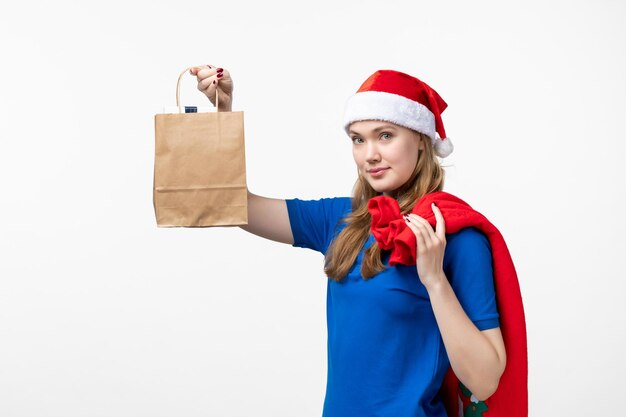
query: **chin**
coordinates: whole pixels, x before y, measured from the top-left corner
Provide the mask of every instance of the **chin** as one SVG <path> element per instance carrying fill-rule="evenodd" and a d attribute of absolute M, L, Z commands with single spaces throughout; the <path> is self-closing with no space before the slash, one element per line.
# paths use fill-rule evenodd
<path fill-rule="evenodd" d="M 376 192 L 379 193 L 388 195 L 393 193 L 393 190 L 385 189 L 378 189 L 373 187 Z"/>

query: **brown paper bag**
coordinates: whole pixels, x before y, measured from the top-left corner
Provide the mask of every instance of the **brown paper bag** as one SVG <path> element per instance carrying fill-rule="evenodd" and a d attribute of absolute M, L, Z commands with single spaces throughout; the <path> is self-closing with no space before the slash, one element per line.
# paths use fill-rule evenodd
<path fill-rule="evenodd" d="M 176 103 L 180 113 L 155 115 L 155 153 L 153 191 L 153 202 L 158 227 L 202 227 L 247 225 L 247 190 L 245 162 L 243 111 L 231 112 L 217 111 L 219 97 L 216 97 L 216 111 L 205 113 L 184 113 L 180 101 L 180 79 L 191 67 L 181 73 L 178 79 L 176 93 Z"/>

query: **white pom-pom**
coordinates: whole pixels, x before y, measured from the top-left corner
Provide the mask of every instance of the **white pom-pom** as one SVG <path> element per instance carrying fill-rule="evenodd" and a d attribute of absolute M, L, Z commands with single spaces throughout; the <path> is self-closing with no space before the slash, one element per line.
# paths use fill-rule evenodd
<path fill-rule="evenodd" d="M 442 158 L 449 156 L 453 152 L 454 147 L 449 137 L 444 139 L 436 138 L 434 145 L 436 154 Z"/>

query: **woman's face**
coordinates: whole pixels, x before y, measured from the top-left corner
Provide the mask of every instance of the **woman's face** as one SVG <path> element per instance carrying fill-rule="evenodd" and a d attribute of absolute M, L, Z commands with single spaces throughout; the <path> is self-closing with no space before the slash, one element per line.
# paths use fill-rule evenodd
<path fill-rule="evenodd" d="M 353 156 L 359 172 L 377 192 L 381 192 L 385 195 L 393 196 L 395 190 L 402 186 L 410 177 L 415 167 L 418 157 L 418 149 L 423 149 L 424 145 L 421 137 L 417 132 L 389 122 L 374 120 L 352 122 L 349 128 L 349 136 L 352 143 Z M 386 168 L 377 175 L 369 170 L 378 168 Z"/>

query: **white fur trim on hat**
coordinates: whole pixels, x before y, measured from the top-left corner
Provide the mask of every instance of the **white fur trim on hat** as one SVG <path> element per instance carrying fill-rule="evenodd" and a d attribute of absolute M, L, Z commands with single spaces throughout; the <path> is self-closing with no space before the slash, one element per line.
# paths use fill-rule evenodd
<path fill-rule="evenodd" d="M 343 122 L 345 132 L 349 134 L 349 127 L 352 122 L 366 120 L 379 120 L 388 121 L 428 135 L 432 141 L 438 156 L 443 157 L 448 156 L 453 150 L 452 144 L 447 138 L 442 141 L 436 131 L 434 114 L 424 105 L 400 95 L 386 92 L 374 91 L 364 91 L 355 94 L 348 99 L 345 108 Z"/>
<path fill-rule="evenodd" d="M 417 102 L 400 95 L 385 92 L 375 91 L 363 91 L 355 94 L 348 99 L 344 114 L 344 130 L 348 133 L 350 123 L 362 120 L 385 120 L 427 134 L 430 138 L 435 138 L 435 121 L 433 113 L 425 106 Z"/>

